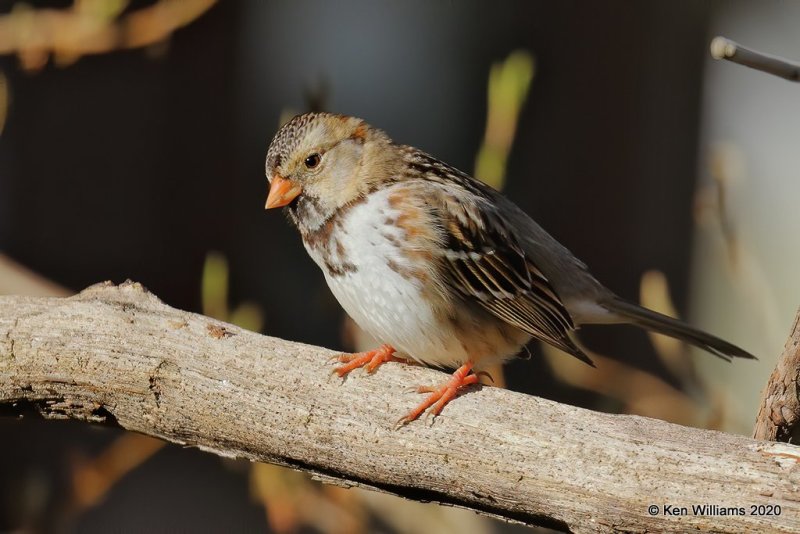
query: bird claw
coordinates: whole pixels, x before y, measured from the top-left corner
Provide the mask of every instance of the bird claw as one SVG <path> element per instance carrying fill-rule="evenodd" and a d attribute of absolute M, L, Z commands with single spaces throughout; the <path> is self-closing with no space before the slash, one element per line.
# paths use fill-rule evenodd
<path fill-rule="evenodd" d="M 434 425 L 437 419 L 439 414 L 438 413 L 434 413 L 434 410 L 429 410 L 431 411 L 426 412 L 425 417 L 424 415 L 423 423 L 427 425 L 430 429 Z"/>
<path fill-rule="evenodd" d="M 331 376 L 335 375 L 344 380 L 346 380 L 349 374 L 349 372 L 341 372 L 341 367 L 334 367 L 330 372 L 330 376 Z"/>
<path fill-rule="evenodd" d="M 335 354 L 331 356 L 325 362 L 329 364 L 333 362 L 345 363 L 345 359 L 349 356 L 353 356 L 349 354 Z"/>
<path fill-rule="evenodd" d="M 364 352 L 348 354 L 341 354 L 331 357 L 328 361 L 334 360 L 344 364 L 334 368 L 331 374 L 336 374 L 342 379 L 353 370 L 364 367 L 369 375 L 374 373 L 377 368 L 384 363 L 397 360 L 394 356 L 395 349 L 389 345 L 385 344 L 377 349 Z"/>
<path fill-rule="evenodd" d="M 422 414 L 426 412 L 425 421 L 431 420 L 428 426 L 432 426 L 444 407 L 466 387 L 478 382 L 479 374 L 470 373 L 473 364 L 468 362 L 455 371 L 449 381 L 439 387 L 420 386 L 414 389 L 419 393 L 429 393 L 428 397 L 413 410 L 400 419 L 394 426 L 395 430 L 419 418 Z"/>
<path fill-rule="evenodd" d="M 405 426 L 411 422 L 406 416 L 404 416 L 397 420 L 393 426 L 393 430 L 396 431 Z"/>

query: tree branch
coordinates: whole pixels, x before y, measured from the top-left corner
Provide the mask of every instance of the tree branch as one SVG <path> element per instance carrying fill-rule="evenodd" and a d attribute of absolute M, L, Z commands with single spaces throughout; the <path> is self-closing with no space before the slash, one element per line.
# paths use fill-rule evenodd
<path fill-rule="evenodd" d="M 800 438 L 800 370 L 800 310 L 798 310 L 791 334 L 785 345 L 784 349 L 762 395 L 762 400 L 756 420 L 754 435 L 754 439 L 788 442 Z"/>
<path fill-rule="evenodd" d="M 788 60 L 753 50 L 721 36 L 716 36 L 710 44 L 710 51 L 713 58 L 719 60 L 724 59 L 795 82 L 800 82 L 800 65 Z"/>
<path fill-rule="evenodd" d="M 388 363 L 372 376 L 356 374 L 344 383 L 330 375 L 329 350 L 266 337 L 199 315 L 172 309 L 134 283 L 96 285 L 71 298 L 0 297 L 0 411 L 17 415 L 32 409 L 46 418 L 68 418 L 107 423 L 221 455 L 279 464 L 307 471 L 327 482 L 377 489 L 410 498 L 460 506 L 505 519 L 578 532 L 637 531 L 800 532 L 800 447 L 689 428 L 640 417 L 598 413 L 488 386 L 460 396 L 431 427 L 419 421 L 393 432 L 393 421 L 418 401 L 415 393 L 401 393 L 407 386 L 436 383 L 444 379 L 440 371 Z M 692 504 L 742 508 L 743 516 L 692 513 Z M 780 517 L 750 516 L 751 505 L 780 505 Z M 665 516 L 664 506 L 687 507 L 687 516 Z M 657 516 L 648 514 L 649 505 L 657 506 Z"/>

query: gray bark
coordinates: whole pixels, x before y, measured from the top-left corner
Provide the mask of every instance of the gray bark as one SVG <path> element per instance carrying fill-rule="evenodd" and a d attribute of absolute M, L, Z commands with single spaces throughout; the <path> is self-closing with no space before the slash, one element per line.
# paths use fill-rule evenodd
<path fill-rule="evenodd" d="M 220 455 L 291 466 L 334 484 L 368 487 L 412 499 L 440 502 L 515 521 L 577 532 L 614 531 L 800 532 L 800 447 L 711 431 L 688 428 L 642 417 L 599 413 L 492 387 L 476 388 L 453 401 L 432 425 L 421 420 L 395 431 L 394 422 L 420 400 L 407 387 L 441 382 L 446 376 L 437 370 L 389 363 L 370 376 L 357 372 L 343 382 L 331 375 L 330 350 L 263 336 L 205 317 L 168 307 L 136 283 L 100 284 L 70 298 L 0 297 L 0 407 L 4 411 L 111 424 Z M 744 516 L 693 515 L 691 505 L 743 506 Z M 781 516 L 750 515 L 752 505 L 780 505 Z M 687 507 L 688 516 L 665 516 L 664 506 Z M 656 516 L 647 512 L 650 505 L 657 507 Z"/>

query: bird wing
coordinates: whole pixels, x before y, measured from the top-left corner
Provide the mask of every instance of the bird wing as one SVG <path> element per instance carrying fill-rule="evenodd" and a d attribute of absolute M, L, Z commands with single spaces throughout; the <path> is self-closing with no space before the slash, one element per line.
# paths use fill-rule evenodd
<path fill-rule="evenodd" d="M 442 232 L 443 262 L 447 282 L 467 301 L 475 302 L 496 317 L 560 349 L 593 366 L 592 362 L 567 334 L 576 327 L 567 309 L 550 281 L 526 251 L 510 221 L 519 216 L 518 209 L 487 185 L 443 162 L 412 147 L 402 147 L 405 164 L 416 178 L 420 178 L 429 186 L 425 189 L 431 193 L 425 203 L 435 208 Z"/>
<path fill-rule="evenodd" d="M 501 219 L 484 215 L 481 219 L 459 217 L 456 208 L 444 222 L 446 240 L 445 245 L 444 262 L 450 283 L 463 297 L 476 302 L 496 317 L 589 363 L 588 357 L 573 343 L 568 334 L 575 326 L 563 303 L 546 277 L 523 251 Z"/>

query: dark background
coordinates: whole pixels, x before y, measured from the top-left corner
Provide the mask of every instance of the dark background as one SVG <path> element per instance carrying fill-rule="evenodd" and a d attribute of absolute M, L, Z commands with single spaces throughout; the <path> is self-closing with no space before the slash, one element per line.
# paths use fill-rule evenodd
<path fill-rule="evenodd" d="M 50 64 L 38 72 L 24 72 L 13 55 L 0 58 L 12 97 L 0 144 L 0 251 L 46 277 L 76 291 L 101 280 L 138 280 L 171 306 L 199 312 L 201 271 L 208 251 L 220 251 L 230 263 L 231 302 L 255 301 L 264 309 L 266 334 L 345 350 L 342 313 L 294 231 L 279 214 L 262 210 L 267 188 L 262 164 L 283 110 L 305 111 L 311 94 L 321 94 L 327 110 L 363 117 L 401 142 L 413 144 L 469 172 L 485 127 L 487 74 L 492 63 L 521 48 L 535 55 L 536 71 L 509 162 L 506 194 L 586 262 L 601 281 L 626 298 L 637 301 L 640 276 L 650 268 L 665 272 L 679 311 L 686 310 L 703 68 L 707 58 L 709 19 L 716 4 L 691 1 L 622 2 L 424 1 L 269 2 L 254 0 L 222 3 L 172 35 L 161 54 L 136 49 L 86 57 L 63 69 Z M 117 434 L 70 423 L 2 420 L 0 429 L 0 531 L 23 525 L 34 529 L 102 532 L 122 524 L 132 531 L 265 530 L 264 512 L 250 500 L 244 475 L 197 451 L 168 447 L 116 485 L 103 503 L 68 524 L 60 525 L 57 511 L 68 451 L 98 452 Z M 558 383 L 541 358 L 509 364 L 508 387 L 591 408 L 614 409 L 606 398 Z M 589 329 L 582 338 L 590 348 L 669 379 L 643 332 L 626 328 Z M 44 485 L 44 504 L 27 511 L 19 507 L 28 484 Z M 34 6 L 68 7 L 69 2 L 34 2 Z M 132 2 L 129 12 L 153 2 Z"/>

